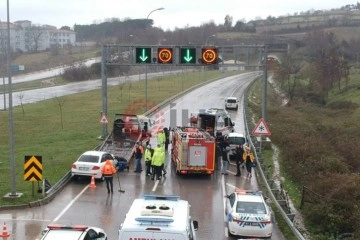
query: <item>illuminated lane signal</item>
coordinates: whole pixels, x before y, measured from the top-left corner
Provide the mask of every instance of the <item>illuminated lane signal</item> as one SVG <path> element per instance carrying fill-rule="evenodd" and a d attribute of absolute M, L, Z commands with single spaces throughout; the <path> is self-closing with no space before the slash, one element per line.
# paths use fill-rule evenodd
<path fill-rule="evenodd" d="M 215 48 L 202 48 L 202 57 L 201 59 L 203 64 L 217 64 L 217 57 L 218 59 L 217 49 Z"/>
<path fill-rule="evenodd" d="M 152 59 L 151 54 L 151 48 L 148 48 L 145 47 L 141 48 L 136 48 L 136 63 L 151 63 Z"/>
<path fill-rule="evenodd" d="M 196 48 L 181 48 L 180 51 L 180 64 L 195 64 L 196 62 Z"/>
<path fill-rule="evenodd" d="M 158 56 L 157 62 L 163 64 L 172 64 L 173 62 L 173 49 L 171 48 L 158 48 Z"/>

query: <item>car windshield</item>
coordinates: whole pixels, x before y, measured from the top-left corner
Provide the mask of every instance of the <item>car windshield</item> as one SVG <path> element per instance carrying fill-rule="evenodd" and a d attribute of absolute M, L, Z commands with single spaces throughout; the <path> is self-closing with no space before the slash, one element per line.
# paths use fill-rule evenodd
<path fill-rule="evenodd" d="M 99 162 L 99 158 L 98 156 L 90 155 L 83 155 L 79 158 L 78 162 L 86 162 L 93 163 L 97 163 Z"/>
<path fill-rule="evenodd" d="M 229 139 L 229 143 L 231 144 L 242 145 L 245 143 L 245 139 L 242 137 L 230 137 Z"/>
<path fill-rule="evenodd" d="M 236 99 L 227 99 L 227 103 L 236 103 Z"/>
<path fill-rule="evenodd" d="M 237 202 L 236 211 L 237 213 L 241 213 L 258 214 L 266 214 L 266 209 L 264 203 L 260 202 L 247 202 L 239 201 Z"/>

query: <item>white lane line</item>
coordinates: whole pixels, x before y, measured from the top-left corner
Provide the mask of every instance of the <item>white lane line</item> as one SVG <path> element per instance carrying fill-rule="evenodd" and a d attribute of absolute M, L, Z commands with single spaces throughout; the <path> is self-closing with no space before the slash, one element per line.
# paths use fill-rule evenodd
<path fill-rule="evenodd" d="M 158 185 L 160 181 L 161 180 L 156 180 L 155 183 L 154 187 L 152 188 L 152 192 L 155 192 Z"/>
<path fill-rule="evenodd" d="M 70 202 L 60 213 L 53 221 L 54 222 L 58 221 L 65 213 L 74 203 L 89 187 L 89 185 L 87 185 L 75 198 L 71 201 Z"/>
<path fill-rule="evenodd" d="M 225 195 L 227 194 L 225 184 L 225 179 L 223 174 L 222 176 L 221 181 L 223 196 L 224 194 L 223 201 L 223 210 L 224 222 L 225 224 L 224 223 L 225 227 L 227 223 L 227 217 L 225 213 L 226 205 L 226 199 Z M 225 229 L 223 230 L 225 230 L 224 234 L 227 239 L 228 237 L 228 229 L 226 226 Z M 226 185 L 228 184 L 227 182 Z"/>

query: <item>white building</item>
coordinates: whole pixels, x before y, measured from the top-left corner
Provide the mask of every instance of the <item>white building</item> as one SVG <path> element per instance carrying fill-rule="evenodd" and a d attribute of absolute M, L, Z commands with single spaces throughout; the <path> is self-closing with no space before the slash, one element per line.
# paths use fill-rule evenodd
<path fill-rule="evenodd" d="M 23 21 L 17 21 L 13 23 L 10 23 L 10 44 L 12 52 L 27 52 L 42 51 L 50 49 L 53 47 L 62 48 L 68 46 L 75 46 L 76 42 L 76 32 L 69 30 L 60 30 L 53 26 L 45 25 L 40 26 L 36 25 L 32 25 L 31 21 L 25 20 Z M 0 22 L 0 53 L 6 52 L 7 42 L 7 22 Z"/>

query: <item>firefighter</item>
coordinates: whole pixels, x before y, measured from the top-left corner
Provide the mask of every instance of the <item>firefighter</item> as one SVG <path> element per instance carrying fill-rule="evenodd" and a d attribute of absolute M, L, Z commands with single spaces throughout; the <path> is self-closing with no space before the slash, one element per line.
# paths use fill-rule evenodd
<path fill-rule="evenodd" d="M 165 151 L 168 151 L 168 146 L 170 142 L 170 130 L 168 128 L 164 128 L 163 130 L 165 135 L 165 141 L 164 143 Z"/>

